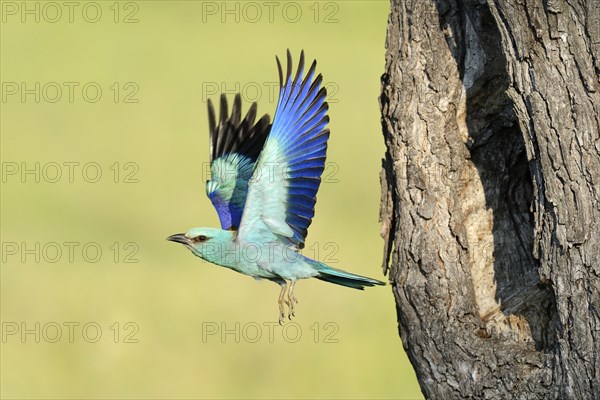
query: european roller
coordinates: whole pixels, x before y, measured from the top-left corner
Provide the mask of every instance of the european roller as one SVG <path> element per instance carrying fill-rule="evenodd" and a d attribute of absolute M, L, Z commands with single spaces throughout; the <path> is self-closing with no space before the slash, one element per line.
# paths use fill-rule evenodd
<path fill-rule="evenodd" d="M 183 244 L 196 256 L 215 264 L 255 278 L 270 280 L 282 286 L 278 301 L 280 323 L 295 315 L 296 298 L 293 292 L 298 279 L 314 278 L 355 289 L 385 284 L 380 281 L 333 268 L 301 254 L 312 219 L 326 158 L 327 143 L 329 136 L 326 91 L 322 84 L 322 74 L 315 76 L 316 60 L 305 73 L 303 51 L 294 77 L 292 74 L 292 59 L 288 50 L 286 73 L 284 77 L 280 61 L 276 58 L 279 74 L 280 90 L 272 126 L 267 114 L 256 122 L 256 102 L 242 119 L 240 94 L 236 95 L 229 115 L 226 95 L 221 96 L 218 123 L 212 103 L 208 101 L 210 141 L 210 164 L 211 178 L 206 184 L 206 192 L 219 216 L 221 228 L 193 228 L 185 233 L 170 235 L 167 240 Z"/>

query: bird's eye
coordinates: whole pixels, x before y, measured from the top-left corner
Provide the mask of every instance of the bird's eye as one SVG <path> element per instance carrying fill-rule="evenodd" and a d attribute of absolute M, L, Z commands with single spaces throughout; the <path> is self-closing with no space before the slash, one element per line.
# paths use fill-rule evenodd
<path fill-rule="evenodd" d="M 208 238 L 207 237 L 203 235 L 198 235 L 200 236 L 195 237 L 195 241 L 200 243 L 206 241 Z"/>

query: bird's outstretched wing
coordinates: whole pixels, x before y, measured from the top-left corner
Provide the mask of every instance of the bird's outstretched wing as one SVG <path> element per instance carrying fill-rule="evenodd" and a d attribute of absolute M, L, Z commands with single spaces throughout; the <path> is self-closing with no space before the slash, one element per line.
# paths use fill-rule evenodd
<path fill-rule="evenodd" d="M 215 116 L 215 112 L 212 102 L 208 100 L 209 127 L 210 133 L 210 160 L 211 180 L 207 181 L 206 186 L 207 194 L 218 213 L 222 229 L 238 229 L 246 200 L 248 185 L 248 181 L 252 174 L 257 159 L 263 147 L 271 127 L 269 115 L 265 114 L 255 125 L 256 111 L 256 103 L 252 104 L 244 119 L 241 121 L 241 96 L 237 94 L 234 100 L 231 115 L 228 114 L 228 106 L 226 96 L 222 95 L 220 101 L 220 108 L 218 125 Z"/>
<path fill-rule="evenodd" d="M 288 244 L 302 248 L 313 216 L 317 193 L 324 168 L 329 131 L 326 127 L 329 121 L 325 87 L 321 87 L 322 78 L 320 74 L 315 78 L 316 61 L 314 61 L 304 77 L 304 53 L 302 52 L 297 72 L 292 80 L 292 60 L 288 49 L 287 56 L 287 70 L 284 83 L 281 65 L 277 58 L 280 81 L 280 93 L 272 127 L 266 143 L 258 159 L 255 170 L 249 184 L 248 196 L 238 235 L 246 241 L 259 241 L 274 235 Z"/>

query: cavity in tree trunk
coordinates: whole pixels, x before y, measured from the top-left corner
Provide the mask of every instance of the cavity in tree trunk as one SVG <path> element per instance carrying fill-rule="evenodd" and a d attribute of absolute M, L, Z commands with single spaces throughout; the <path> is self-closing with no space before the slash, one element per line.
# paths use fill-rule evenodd
<path fill-rule="evenodd" d="M 440 399 L 475 397 L 496 399 L 523 398 L 600 399 L 600 79 L 600 1 L 596 0 L 453 0 L 392 0 L 388 24 L 386 70 L 382 78 L 381 110 L 383 131 L 387 148 L 382 171 L 382 232 L 385 242 L 384 270 L 389 274 L 396 302 L 400 335 L 426 397 Z"/>

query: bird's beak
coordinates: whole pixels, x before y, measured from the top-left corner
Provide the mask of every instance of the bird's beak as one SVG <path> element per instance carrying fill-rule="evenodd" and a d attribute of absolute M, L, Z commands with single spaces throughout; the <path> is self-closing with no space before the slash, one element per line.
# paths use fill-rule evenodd
<path fill-rule="evenodd" d="M 187 238 L 186 238 L 184 234 L 180 233 L 181 234 L 174 234 L 166 238 L 166 240 L 183 244 L 189 244 L 189 242 Z"/>

